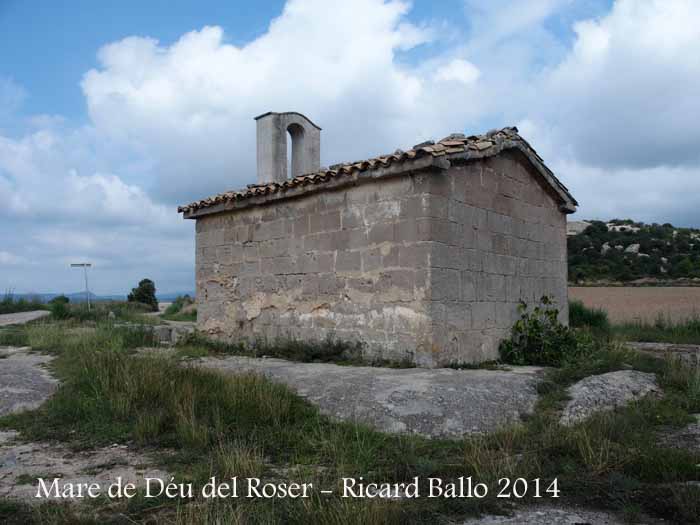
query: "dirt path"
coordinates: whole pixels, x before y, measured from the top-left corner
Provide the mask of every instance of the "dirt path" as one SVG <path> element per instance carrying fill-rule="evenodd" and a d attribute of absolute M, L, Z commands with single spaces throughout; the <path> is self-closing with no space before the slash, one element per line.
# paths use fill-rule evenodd
<path fill-rule="evenodd" d="M 232 356 L 224 358 L 204 358 L 191 362 L 196 365 L 229 373 L 254 372 L 263 374 L 275 381 L 283 383 L 320 408 L 321 412 L 342 420 L 358 420 L 385 432 L 415 433 L 431 437 L 454 437 L 469 433 L 488 432 L 506 424 L 515 422 L 533 411 L 537 398 L 536 384 L 539 380 L 541 369 L 534 367 L 514 367 L 510 370 L 398 369 L 371 367 L 355 367 L 316 363 L 298 363 L 277 359 Z"/>
<path fill-rule="evenodd" d="M 38 310 L 36 311 L 22 312 L 0 315 L 0 326 L 5 326 L 17 324 L 22 324 L 50 315 L 50 312 L 45 310 Z"/>

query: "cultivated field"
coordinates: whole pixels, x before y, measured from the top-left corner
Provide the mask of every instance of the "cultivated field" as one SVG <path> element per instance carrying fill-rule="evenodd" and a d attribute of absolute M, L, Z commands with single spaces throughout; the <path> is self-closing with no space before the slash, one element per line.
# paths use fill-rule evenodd
<path fill-rule="evenodd" d="M 680 321 L 700 317 L 700 287 L 569 287 L 569 300 L 581 300 L 588 307 L 600 308 L 606 310 L 612 322 L 646 321 L 653 322 L 660 316 L 673 321 Z"/>

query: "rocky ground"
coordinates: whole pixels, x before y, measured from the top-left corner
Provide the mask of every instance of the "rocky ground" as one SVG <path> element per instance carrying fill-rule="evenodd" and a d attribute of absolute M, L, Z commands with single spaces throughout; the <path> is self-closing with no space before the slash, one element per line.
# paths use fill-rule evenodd
<path fill-rule="evenodd" d="M 700 367 L 700 345 L 664 343 L 646 342 L 628 342 L 627 346 L 635 350 L 657 357 L 673 357 L 678 359 L 688 365 Z"/>
<path fill-rule="evenodd" d="M 518 509 L 511 516 L 486 516 L 465 521 L 462 525 L 593 525 L 622 525 L 630 522 L 623 519 L 623 517 L 609 512 L 583 509 L 571 507 L 545 506 L 535 506 Z M 649 525 L 666 523 L 662 521 L 643 517 L 634 522 Z"/>
<path fill-rule="evenodd" d="M 0 416 L 17 411 L 35 408 L 41 404 L 45 399 L 49 397 L 56 387 L 57 382 L 46 369 L 45 365 L 50 362 L 52 358 L 46 355 L 30 352 L 30 348 L 22 348 L 0 347 Z"/>
<path fill-rule="evenodd" d="M 56 500 L 53 494 L 37 498 L 37 492 L 40 488 L 37 478 L 43 478 L 46 487 L 50 487 L 54 479 L 59 479 L 57 486 L 61 492 L 67 486 L 76 487 L 81 484 L 98 484 L 101 495 L 105 494 L 109 486 L 121 477 L 123 484 L 133 483 L 137 486 L 143 486 L 145 478 L 158 478 L 168 482 L 170 474 L 154 466 L 154 459 L 147 454 L 132 450 L 126 445 L 114 445 L 87 451 L 73 451 L 63 445 L 55 443 L 23 442 L 14 431 L 4 432 L 0 431 L 0 498 L 5 497 L 31 503 L 39 503 L 49 500 Z M 87 500 L 87 497 L 78 497 L 74 494 L 73 500 Z"/>
<path fill-rule="evenodd" d="M 134 450 L 124 445 L 115 445 L 94 450 L 76 452 L 59 443 L 42 443 L 22 441 L 15 431 L 0 431 L 0 498 L 6 497 L 32 503 L 42 503 L 46 498 L 36 498 L 38 483 L 35 478 L 40 477 L 51 480 L 60 477 L 59 486 L 83 483 L 97 483 L 105 487 L 121 476 L 124 483 L 134 482 L 141 486 L 145 477 L 169 479 L 168 473 L 155 466 L 155 459 L 146 453 Z M 44 354 L 34 353 L 28 348 L 0 347 L 0 416 L 38 407 L 51 395 L 58 385 L 47 368 L 52 358 Z"/>
<path fill-rule="evenodd" d="M 661 395 L 661 391 L 657 383 L 655 375 L 634 370 L 623 370 L 587 377 L 568 388 L 569 400 L 563 411 L 560 421 L 562 425 L 571 425 L 586 419 L 597 412 L 608 411 L 640 399 L 648 395 Z"/>
<path fill-rule="evenodd" d="M 232 356 L 223 358 L 209 357 L 190 362 L 191 366 L 199 366 L 227 373 L 255 372 L 263 374 L 275 381 L 283 383 L 320 408 L 323 413 L 342 420 L 357 420 L 387 432 L 407 432 L 433 437 L 453 437 L 471 433 L 485 433 L 509 423 L 520 421 L 523 416 L 532 412 L 537 400 L 536 388 L 542 369 L 535 367 L 514 367 L 508 370 L 398 369 L 371 367 L 353 367 L 322 363 L 297 363 L 279 359 Z"/>

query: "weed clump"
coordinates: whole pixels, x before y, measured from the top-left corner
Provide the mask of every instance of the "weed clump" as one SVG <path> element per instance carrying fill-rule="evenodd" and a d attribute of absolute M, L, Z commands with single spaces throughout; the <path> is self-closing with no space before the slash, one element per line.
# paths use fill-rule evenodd
<path fill-rule="evenodd" d="M 499 349 L 501 360 L 506 363 L 516 365 L 561 366 L 564 360 L 576 358 L 593 350 L 594 345 L 592 336 L 584 332 L 578 332 L 562 324 L 559 320 L 559 311 L 548 296 L 543 296 L 540 300 L 540 304 L 530 311 L 527 304 L 521 301 L 518 307 L 521 317 L 513 326 L 510 338 L 505 340 L 500 344 Z"/>
<path fill-rule="evenodd" d="M 674 321 L 664 316 L 658 316 L 654 322 L 646 322 L 642 321 L 622 323 L 613 327 L 614 334 L 625 340 L 643 342 L 657 342 L 677 344 L 700 344 L 700 317 L 691 318 L 678 321 Z"/>
<path fill-rule="evenodd" d="M 167 320 L 196 322 L 197 318 L 197 310 L 193 299 L 188 294 L 183 296 L 179 296 L 164 310 L 162 317 Z"/>
<path fill-rule="evenodd" d="M 581 301 L 573 300 L 569 302 L 569 323 L 571 327 L 578 328 L 587 328 L 602 332 L 609 332 L 610 328 L 610 324 L 606 310 L 586 307 Z"/>

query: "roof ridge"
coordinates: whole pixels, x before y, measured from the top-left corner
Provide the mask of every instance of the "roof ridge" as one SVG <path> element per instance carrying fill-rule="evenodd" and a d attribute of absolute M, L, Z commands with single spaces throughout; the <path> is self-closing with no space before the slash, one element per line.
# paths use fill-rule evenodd
<path fill-rule="evenodd" d="M 463 158 L 481 158 L 496 155 L 507 147 L 518 147 L 529 157 L 531 162 L 536 162 L 546 178 L 561 190 L 563 200 L 569 200 L 575 206 L 576 202 L 565 187 L 544 164 L 541 158 L 528 142 L 519 135 L 517 127 L 513 126 L 491 130 L 484 134 L 466 136 L 462 133 L 453 133 L 436 142 L 428 141 L 417 144 L 407 151 L 398 149 L 393 153 L 353 162 L 335 164 L 317 171 L 297 176 L 282 182 L 273 182 L 261 184 L 248 184 L 245 189 L 227 191 L 177 208 L 179 213 L 189 213 L 225 202 L 248 199 L 257 196 L 275 193 L 300 186 L 323 183 L 340 176 L 348 176 L 355 172 L 386 168 L 396 163 L 410 162 L 426 156 L 441 157 L 447 155 L 467 155 Z"/>

